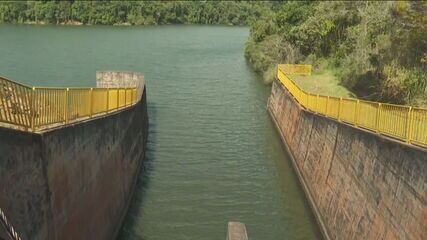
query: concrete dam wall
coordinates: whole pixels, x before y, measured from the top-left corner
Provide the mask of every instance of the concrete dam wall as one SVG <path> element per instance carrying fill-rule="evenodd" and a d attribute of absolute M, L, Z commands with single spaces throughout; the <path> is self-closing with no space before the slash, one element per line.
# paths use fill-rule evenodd
<path fill-rule="evenodd" d="M 110 114 L 85 121 L 36 133 L 22 131 L 0 127 L 0 205 L 11 223 L 23 239 L 114 239 L 116 236 L 128 207 L 144 155 L 148 131 L 148 121 L 145 88 L 141 88 L 141 98 L 136 104 Z"/>
<path fill-rule="evenodd" d="M 268 104 L 268 109 L 287 149 L 293 160 L 293 164 L 320 225 L 328 239 L 424 239 L 427 235 L 427 154 L 426 149 L 402 143 L 386 137 L 381 136 L 305 110 L 292 97 L 279 81 L 274 81 Z"/>

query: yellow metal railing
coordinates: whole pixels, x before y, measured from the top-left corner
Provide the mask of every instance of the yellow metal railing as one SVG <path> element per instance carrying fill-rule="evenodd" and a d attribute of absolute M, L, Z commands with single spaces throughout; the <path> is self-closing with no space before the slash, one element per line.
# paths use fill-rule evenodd
<path fill-rule="evenodd" d="M 289 76 L 291 74 L 311 74 L 311 65 L 302 65 L 280 64 L 278 67 L 278 79 L 302 106 L 307 109 L 314 112 L 349 124 L 385 135 L 410 143 L 427 147 L 427 109 L 408 106 L 398 105 L 367 101 L 350 98 L 339 98 L 308 93 L 300 88 Z"/>
<path fill-rule="evenodd" d="M 137 88 L 48 88 L 30 87 L 23 85 L 2 77 L 0 77 L 0 122 L 19 126 L 25 129 L 34 131 L 38 128 L 51 124 L 63 124 L 80 119 L 90 118 L 96 115 L 103 114 L 110 112 L 132 105 L 137 102 Z"/>

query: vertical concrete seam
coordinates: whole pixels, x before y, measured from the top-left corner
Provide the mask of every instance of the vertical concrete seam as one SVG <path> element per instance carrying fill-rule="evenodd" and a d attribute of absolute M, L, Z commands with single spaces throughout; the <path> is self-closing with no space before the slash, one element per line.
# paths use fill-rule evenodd
<path fill-rule="evenodd" d="M 40 152 L 40 156 L 42 164 L 42 173 L 44 178 L 46 182 L 45 184 L 46 186 L 46 192 L 45 192 L 48 202 L 48 210 L 47 214 L 49 214 L 47 221 L 47 225 L 48 224 L 52 226 L 47 226 L 47 230 L 46 228 L 47 234 L 47 239 L 56 239 L 57 237 L 56 231 L 56 227 L 54 223 L 53 215 L 52 196 L 52 192 L 50 188 L 48 172 L 47 166 L 48 166 L 47 154 L 46 153 L 45 134 L 43 133 L 41 134 L 36 134 L 39 141 L 41 151 Z"/>
<path fill-rule="evenodd" d="M 336 136 L 335 139 L 334 148 L 332 153 L 332 157 L 328 171 L 325 181 L 326 183 L 328 179 L 331 171 L 332 165 L 334 161 L 336 155 L 335 151 L 336 153 L 336 148 L 339 135 L 340 128 L 341 127 L 337 126 Z"/>
<path fill-rule="evenodd" d="M 302 134 L 300 134 L 298 145 L 299 146 L 301 147 L 303 145 L 301 143 L 304 136 L 303 132 Z M 297 132 L 299 129 L 299 127 L 303 126 L 301 125 L 300 124 L 295 132 Z M 304 110 L 301 110 L 299 114 L 302 114 L 300 113 Z"/>
<path fill-rule="evenodd" d="M 310 150 L 311 141 L 310 141 L 312 134 L 314 126 L 314 119 L 313 117 L 311 118 L 312 120 L 310 131 L 309 140 L 307 145 L 307 149 L 306 149 L 304 158 L 303 163 L 304 164 L 305 164 L 308 154 L 309 148 Z"/>

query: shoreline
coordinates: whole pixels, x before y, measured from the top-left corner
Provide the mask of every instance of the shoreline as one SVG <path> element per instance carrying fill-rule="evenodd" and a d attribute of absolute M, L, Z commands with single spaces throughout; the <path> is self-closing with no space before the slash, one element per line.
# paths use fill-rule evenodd
<path fill-rule="evenodd" d="M 17 25 L 25 25 L 46 26 L 54 25 L 63 26 L 122 26 L 126 27 L 135 26 L 154 26 L 175 25 L 205 25 L 220 26 L 241 27 L 249 27 L 249 25 L 244 25 L 222 24 L 213 24 L 191 23 L 177 23 L 155 24 L 132 24 L 128 22 L 111 24 L 86 24 L 82 22 L 76 21 L 72 21 L 56 23 L 49 23 L 42 21 L 26 21 L 21 23 L 15 22 L 16 23 L 10 22 L 1 22 L 0 25 L 4 24 Z"/>

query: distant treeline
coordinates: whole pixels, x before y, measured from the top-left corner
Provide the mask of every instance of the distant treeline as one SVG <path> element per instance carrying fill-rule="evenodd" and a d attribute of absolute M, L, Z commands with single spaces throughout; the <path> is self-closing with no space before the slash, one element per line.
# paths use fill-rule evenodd
<path fill-rule="evenodd" d="M 252 64 L 255 70 L 263 74 L 265 79 L 274 79 L 276 64 L 281 63 L 309 63 L 321 68 L 326 66 L 334 70 L 341 83 L 360 97 L 371 100 L 427 105 L 427 1 L 417 1 L 318 1 L 298 2 L 294 1 L 260 2 L 238 1 L 169 1 L 165 2 L 155 1 L 76 1 L 20 1 L 0 2 L 0 23 L 77 24 L 128 25 L 183 24 L 205 24 L 250 25 L 250 36 L 246 46 L 246 56 Z"/>
<path fill-rule="evenodd" d="M 271 80 L 275 74 L 275 67 L 277 63 L 311 63 L 318 67 L 325 66 L 334 70 L 341 83 L 360 97 L 371 100 L 383 101 L 395 103 L 405 103 L 427 105 L 427 2 L 419 1 L 414 2 L 406 1 L 371 1 L 367 2 L 357 1 L 329 1 L 325 2 L 284 2 L 274 8 L 251 25 L 251 35 L 246 47 L 246 55 L 256 70 L 264 74 L 265 79 Z"/>
<path fill-rule="evenodd" d="M 199 1 L 170 1 L 166 2 L 154 1 L 11 1 L 11 2 L 0 2 L 0 22 L 11 23 L 84 24 L 119 25 L 146 25 L 169 24 L 215 24 L 238 25 L 247 25 L 259 18 L 266 12 L 272 3 L 262 2 L 227 1 L 223 2 Z"/>

